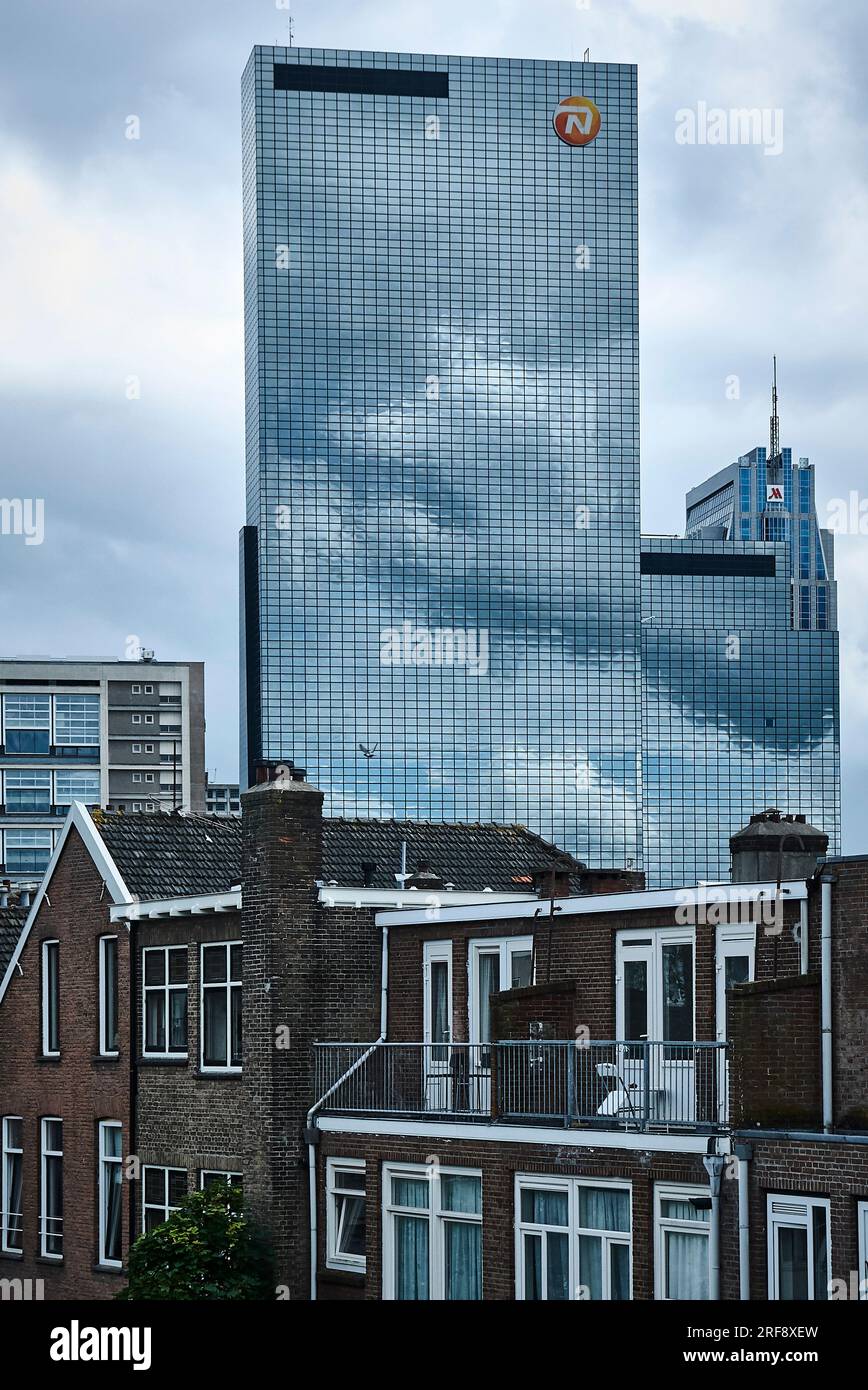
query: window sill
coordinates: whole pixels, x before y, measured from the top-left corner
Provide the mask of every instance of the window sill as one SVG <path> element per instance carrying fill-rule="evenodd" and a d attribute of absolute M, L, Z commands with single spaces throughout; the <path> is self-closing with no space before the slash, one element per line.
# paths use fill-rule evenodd
<path fill-rule="evenodd" d="M 118 1064 L 121 1060 L 120 1054 L 94 1054 L 91 1059 L 92 1063 L 97 1065 Z"/>
<path fill-rule="evenodd" d="M 187 1054 L 182 1055 L 167 1055 L 163 1056 L 155 1055 L 142 1055 L 137 1058 L 137 1065 L 142 1066 L 163 1066 L 176 1067 L 181 1066 L 185 1067 L 189 1065 L 189 1058 Z"/>
<path fill-rule="evenodd" d="M 0 1259 L 12 1261 L 22 1261 L 24 1258 L 24 1251 L 0 1250 Z"/>
<path fill-rule="evenodd" d="M 240 1079 L 242 1075 L 242 1068 L 211 1068 L 199 1067 L 196 1074 L 203 1079 Z"/>
<path fill-rule="evenodd" d="M 62 1059 L 60 1054 L 45 1054 L 39 1053 L 36 1058 L 36 1063 L 43 1065 L 59 1065 Z"/>
<path fill-rule="evenodd" d="M 57 1267 L 63 1265 L 64 1261 L 64 1256 L 39 1255 L 35 1257 L 35 1264 Z"/>
<path fill-rule="evenodd" d="M 318 1272 L 320 1280 L 337 1286 L 354 1287 L 363 1287 L 366 1279 L 366 1272 L 364 1268 L 338 1268 L 327 1265 Z"/>
<path fill-rule="evenodd" d="M 91 1267 L 92 1273 L 96 1274 L 119 1277 L 126 1277 L 126 1273 L 122 1265 L 109 1265 L 97 1263 Z"/>

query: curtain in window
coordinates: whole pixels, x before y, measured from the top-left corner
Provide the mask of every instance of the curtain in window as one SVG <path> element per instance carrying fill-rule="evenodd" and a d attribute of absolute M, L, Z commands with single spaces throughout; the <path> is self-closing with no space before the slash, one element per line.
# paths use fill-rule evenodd
<path fill-rule="evenodd" d="M 6 1214 L 7 1228 L 7 1242 L 11 1249 L 20 1249 L 22 1242 L 22 1224 L 23 1220 L 22 1191 L 23 1168 L 21 1155 L 16 1154 L 8 1156 L 8 1210 Z"/>
<path fill-rule="evenodd" d="M 435 961 L 431 966 L 432 1016 L 432 1041 L 437 1044 L 446 1043 L 450 1040 L 448 1001 L 448 964 L 444 961 Z M 436 1062 L 446 1059 L 446 1048 L 438 1047 L 433 1055 Z"/>
<path fill-rule="evenodd" d="M 482 1296 L 481 1289 L 481 1226 L 477 1223 L 445 1221 L 444 1226 L 446 1267 L 445 1296 L 447 1300 L 480 1300 Z"/>
<path fill-rule="evenodd" d="M 568 1223 L 568 1195 L 564 1192 L 541 1189 L 522 1188 L 521 1197 L 521 1212 L 522 1220 L 536 1224 L 567 1227 Z"/>
<path fill-rule="evenodd" d="M 429 1300 L 429 1236 L 428 1219 L 399 1215 L 394 1216 L 395 1263 L 395 1297 L 401 1300 Z"/>
<path fill-rule="evenodd" d="M 490 995 L 500 991 L 500 965 L 499 954 L 481 952 L 478 958 L 479 964 L 479 1041 L 487 1044 L 490 1040 Z"/>
<path fill-rule="evenodd" d="M 807 1231 L 803 1228 L 778 1227 L 779 1296 L 780 1300 L 807 1300 L 809 1296 Z"/>
<path fill-rule="evenodd" d="M 708 1241 L 705 1235 L 697 1233 L 667 1231 L 664 1237 L 666 1244 L 667 1298 L 674 1300 L 687 1300 L 708 1299 Z"/>
<path fill-rule="evenodd" d="M 589 1229 L 630 1232 L 630 1201 L 629 1192 L 612 1188 L 599 1188 L 580 1186 L 579 1191 L 579 1227 Z"/>

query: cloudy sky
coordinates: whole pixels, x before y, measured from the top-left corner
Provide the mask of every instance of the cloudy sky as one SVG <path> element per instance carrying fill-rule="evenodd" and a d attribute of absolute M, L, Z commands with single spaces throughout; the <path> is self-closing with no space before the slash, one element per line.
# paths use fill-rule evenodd
<path fill-rule="evenodd" d="M 209 768 L 224 777 L 237 776 L 237 530 L 243 519 L 243 462 L 239 78 L 252 44 L 286 42 L 287 10 L 268 0 L 64 0 L 64 4 L 6 7 L 0 71 L 0 432 L 2 496 L 45 498 L 45 543 L 0 540 L 0 612 L 3 655 L 122 655 L 131 634 L 164 657 L 206 660 Z M 300 45 L 577 59 L 588 46 L 594 59 L 639 64 L 643 527 L 656 533 L 681 530 L 685 490 L 767 437 L 770 355 L 778 353 L 783 443 L 816 462 L 821 516 L 832 499 L 865 494 L 866 292 L 868 288 L 868 102 L 860 76 L 868 39 L 868 10 L 856 0 L 839 0 L 833 11 L 802 0 L 558 0 L 421 3 L 417 0 L 293 0 L 295 41 Z M 841 620 L 845 851 L 864 849 L 868 774 L 868 535 L 837 538 Z M 677 111 L 707 107 L 757 107 L 783 112 L 783 149 L 768 156 L 761 145 L 687 145 L 676 142 Z M 138 118 L 140 139 L 127 139 L 131 116 Z"/>

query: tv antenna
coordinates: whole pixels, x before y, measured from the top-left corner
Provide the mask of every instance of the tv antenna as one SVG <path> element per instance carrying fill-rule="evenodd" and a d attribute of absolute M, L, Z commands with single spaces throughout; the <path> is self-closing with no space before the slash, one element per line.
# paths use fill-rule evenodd
<path fill-rule="evenodd" d="M 773 359 L 772 413 L 770 419 L 770 441 L 769 462 L 777 462 L 780 455 L 780 435 L 778 411 L 778 400 L 776 370 L 776 354 Z"/>

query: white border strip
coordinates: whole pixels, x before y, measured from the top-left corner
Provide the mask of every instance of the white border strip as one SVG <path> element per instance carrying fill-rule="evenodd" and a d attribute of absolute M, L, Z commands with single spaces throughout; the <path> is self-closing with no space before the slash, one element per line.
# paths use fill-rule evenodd
<path fill-rule="evenodd" d="M 729 1140 L 727 1136 L 706 1133 L 686 1135 L 643 1133 L 597 1129 L 580 1131 L 542 1126 L 538 1128 L 519 1126 L 374 1119 L 317 1115 L 316 1127 L 324 1133 L 436 1138 L 454 1140 L 541 1145 L 553 1148 L 597 1149 L 706 1154 L 709 1138 L 716 1139 L 718 1153 L 729 1153 Z"/>

